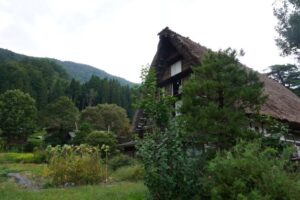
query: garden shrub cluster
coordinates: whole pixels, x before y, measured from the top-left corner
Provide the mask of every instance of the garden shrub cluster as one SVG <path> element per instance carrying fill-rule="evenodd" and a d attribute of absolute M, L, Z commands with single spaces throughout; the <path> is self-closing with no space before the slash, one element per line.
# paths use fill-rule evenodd
<path fill-rule="evenodd" d="M 136 161 L 132 158 L 126 155 L 122 154 L 118 155 L 117 155 L 113 157 L 113 158 L 109 160 L 109 165 L 111 170 L 112 169 L 114 171 L 121 167 L 133 165 L 135 162 Z"/>
<path fill-rule="evenodd" d="M 142 162 L 145 169 L 145 174 L 144 181 L 153 199 L 191 199 L 201 190 L 201 170 L 203 167 L 203 163 L 200 157 L 187 149 L 184 144 L 184 133 L 181 127 L 180 127 L 175 123 L 171 123 L 170 127 L 166 131 L 152 134 L 147 134 L 145 138 L 140 143 L 138 146 L 139 150 L 139 154 L 142 158 Z"/>
<path fill-rule="evenodd" d="M 100 148 L 104 145 L 108 145 L 110 148 L 110 152 L 114 152 L 116 149 L 116 144 L 117 142 L 112 132 L 104 131 L 94 131 L 87 135 L 87 136 L 85 140 L 86 144 L 97 147 L 101 147 Z"/>
<path fill-rule="evenodd" d="M 208 164 L 204 180 L 204 190 L 203 194 L 207 194 L 206 199 L 262 199 L 266 200 L 279 199 L 298 199 L 300 195 L 300 177 L 298 173 L 293 173 L 289 166 L 292 166 L 290 162 L 291 149 L 284 149 L 283 153 L 279 155 L 277 150 L 273 148 L 262 148 L 260 140 L 249 143 L 245 142 L 241 142 L 231 150 L 224 153 L 220 153 L 212 160 Z"/>
<path fill-rule="evenodd" d="M 76 146 L 64 145 L 65 146 L 48 147 L 47 151 L 49 155 L 49 161 L 47 175 L 52 179 L 52 183 L 57 186 L 62 185 L 72 185 L 95 184 L 100 182 L 104 179 L 103 166 L 101 162 L 101 157 L 100 152 L 98 148 L 85 145 Z"/>
<path fill-rule="evenodd" d="M 143 180 L 144 176 L 144 169 L 142 165 L 134 164 L 136 165 L 130 165 L 121 167 L 116 170 L 112 175 L 115 180 L 120 181 L 138 181 Z"/>

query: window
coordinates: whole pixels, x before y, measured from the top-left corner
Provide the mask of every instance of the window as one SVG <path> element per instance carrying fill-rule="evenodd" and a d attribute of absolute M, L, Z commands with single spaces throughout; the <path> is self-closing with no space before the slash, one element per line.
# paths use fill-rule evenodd
<path fill-rule="evenodd" d="M 182 64 L 180 59 L 179 61 L 178 61 L 171 65 L 171 76 L 173 76 L 181 72 L 182 70 Z"/>

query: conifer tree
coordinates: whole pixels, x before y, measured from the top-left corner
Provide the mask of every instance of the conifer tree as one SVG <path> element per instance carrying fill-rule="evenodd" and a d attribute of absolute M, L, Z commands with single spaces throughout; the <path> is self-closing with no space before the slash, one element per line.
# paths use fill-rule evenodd
<path fill-rule="evenodd" d="M 198 142 L 202 145 L 207 144 L 221 149 L 228 148 L 235 144 L 237 138 L 244 138 L 248 136 L 248 119 L 245 112 L 250 112 L 254 114 L 259 110 L 259 107 L 263 101 L 262 92 L 263 85 L 259 80 L 257 73 L 241 65 L 236 57 L 236 50 L 226 49 L 228 50 L 215 52 L 209 51 L 204 58 L 201 65 L 193 68 L 194 73 L 190 79 L 184 84 L 183 91 L 183 95 L 182 116 L 187 123 L 186 127 L 194 141 Z"/>

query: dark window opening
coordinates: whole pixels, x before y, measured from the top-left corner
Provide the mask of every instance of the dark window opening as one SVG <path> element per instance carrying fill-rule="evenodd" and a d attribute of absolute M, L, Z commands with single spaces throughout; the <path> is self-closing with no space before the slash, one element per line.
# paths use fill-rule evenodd
<path fill-rule="evenodd" d="M 178 80 L 174 82 L 173 85 L 173 93 L 172 91 L 173 96 L 177 96 L 181 93 L 180 89 L 181 91 L 181 80 Z"/>

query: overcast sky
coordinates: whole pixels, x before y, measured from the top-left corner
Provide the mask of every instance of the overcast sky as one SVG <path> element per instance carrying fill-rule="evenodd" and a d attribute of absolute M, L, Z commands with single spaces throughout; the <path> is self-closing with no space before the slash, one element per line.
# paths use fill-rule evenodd
<path fill-rule="evenodd" d="M 0 47 L 31 56 L 48 57 L 88 64 L 104 70 L 110 73 L 127 79 L 134 82 L 140 82 L 140 72 L 141 66 L 150 63 L 156 51 L 158 40 L 157 33 L 167 26 L 174 31 L 184 36 L 188 36 L 194 41 L 214 50 L 223 49 L 230 47 L 238 49 L 243 48 L 246 54 L 239 60 L 253 69 L 261 71 L 271 65 L 292 62 L 291 58 L 280 58 L 280 51 L 275 44 L 276 30 L 275 32 L 276 19 L 273 15 L 272 6 L 273 0 L 133 0 L 0 0 Z"/>

